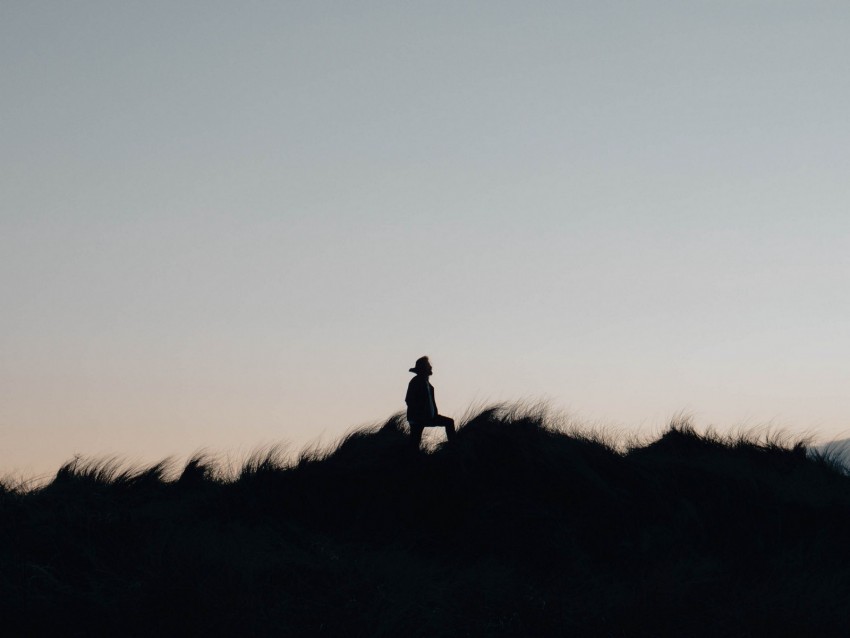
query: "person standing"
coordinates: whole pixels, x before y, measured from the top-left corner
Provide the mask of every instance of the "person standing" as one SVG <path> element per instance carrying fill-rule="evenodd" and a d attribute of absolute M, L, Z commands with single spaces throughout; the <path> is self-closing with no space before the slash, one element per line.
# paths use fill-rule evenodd
<path fill-rule="evenodd" d="M 414 367 L 409 370 L 417 375 L 409 383 L 405 400 L 407 405 L 407 418 L 410 428 L 412 442 L 418 448 L 420 444 L 423 431 L 425 427 L 445 427 L 447 439 L 452 440 L 455 434 L 454 420 L 439 414 L 435 400 L 433 387 L 427 378 L 434 373 L 428 356 L 423 356 L 417 360 Z"/>

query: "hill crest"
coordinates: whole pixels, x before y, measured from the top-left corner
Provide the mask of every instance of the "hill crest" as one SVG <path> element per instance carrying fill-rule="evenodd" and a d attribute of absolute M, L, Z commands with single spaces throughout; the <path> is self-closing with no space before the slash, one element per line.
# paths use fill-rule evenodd
<path fill-rule="evenodd" d="M 455 440 L 424 452 L 411 447 L 403 417 L 397 414 L 380 426 L 353 431 L 329 451 L 310 450 L 290 460 L 274 449 L 255 455 L 231 478 L 201 455 L 189 461 L 178 478 L 166 481 L 166 464 L 128 471 L 113 462 L 70 461 L 47 486 L 27 492 L 6 488 L 0 494 L 3 542 L 0 610 L 15 633 L 31 635 L 79 628 L 78 635 L 148 635 L 153 632 L 271 635 L 422 636 L 458 635 L 533 636 L 579 632 L 583 635 L 786 635 L 789 627 L 805 628 L 807 633 L 835 636 L 850 598 L 850 576 L 844 568 L 850 531 L 850 479 L 827 456 L 809 453 L 804 443 L 773 435 L 725 437 L 677 422 L 655 440 L 620 448 L 593 431 L 565 431 L 548 422 L 546 412 L 498 407 L 483 410 L 462 424 Z"/>

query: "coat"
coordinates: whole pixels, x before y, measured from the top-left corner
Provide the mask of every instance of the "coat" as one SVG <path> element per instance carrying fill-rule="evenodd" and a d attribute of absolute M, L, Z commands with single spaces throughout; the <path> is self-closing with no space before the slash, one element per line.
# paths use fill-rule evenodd
<path fill-rule="evenodd" d="M 434 389 L 425 375 L 416 375 L 409 383 L 405 400 L 408 407 L 407 412 L 407 417 L 409 423 L 416 424 L 426 424 L 431 422 L 437 416 L 438 412 L 434 395 Z"/>

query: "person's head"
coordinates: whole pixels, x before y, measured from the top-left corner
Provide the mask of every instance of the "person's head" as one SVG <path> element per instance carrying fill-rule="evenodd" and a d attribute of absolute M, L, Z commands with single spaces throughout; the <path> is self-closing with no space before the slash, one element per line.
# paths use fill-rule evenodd
<path fill-rule="evenodd" d="M 408 371 L 413 372 L 419 375 L 430 376 L 432 373 L 432 367 L 430 362 L 428 356 L 423 356 L 416 360 L 415 366 Z"/>

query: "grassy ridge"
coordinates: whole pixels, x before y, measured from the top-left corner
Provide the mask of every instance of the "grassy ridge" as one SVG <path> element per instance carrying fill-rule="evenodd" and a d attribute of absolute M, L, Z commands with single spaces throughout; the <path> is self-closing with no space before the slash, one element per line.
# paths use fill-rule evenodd
<path fill-rule="evenodd" d="M 596 436 L 560 430 L 547 424 L 546 414 L 491 408 L 469 419 L 453 442 L 424 453 L 412 449 L 398 415 L 379 428 L 354 432 L 332 450 L 285 461 L 273 452 L 252 458 L 236 477 L 225 477 L 203 456 L 189 462 L 178 479 L 166 479 L 167 464 L 126 472 L 115 464 L 70 462 L 49 485 L 28 492 L 5 488 L 0 493 L 0 617 L 8 635 L 110 635 L 505 636 L 577 635 L 596 636 L 846 636 L 850 601 L 850 478 L 827 458 L 808 456 L 803 444 L 753 437 L 726 438 L 696 432 L 685 423 L 674 424 L 657 440 L 620 450 Z"/>

